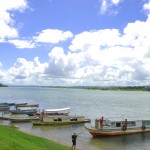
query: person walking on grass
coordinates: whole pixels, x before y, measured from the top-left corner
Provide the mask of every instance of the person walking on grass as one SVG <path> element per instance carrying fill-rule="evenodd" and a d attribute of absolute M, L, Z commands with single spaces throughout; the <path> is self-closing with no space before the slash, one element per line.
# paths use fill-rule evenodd
<path fill-rule="evenodd" d="M 77 136 L 75 132 L 72 136 L 72 145 L 71 149 L 75 150 L 76 148 L 76 144 Z"/>

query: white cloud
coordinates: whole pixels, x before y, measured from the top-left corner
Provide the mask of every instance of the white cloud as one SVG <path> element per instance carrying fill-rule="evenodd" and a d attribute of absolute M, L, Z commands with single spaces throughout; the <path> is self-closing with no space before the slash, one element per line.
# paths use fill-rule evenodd
<path fill-rule="evenodd" d="M 147 11 L 149 14 L 150 12 L 150 0 L 148 2 L 143 5 L 143 9 Z"/>
<path fill-rule="evenodd" d="M 112 81 L 119 81 L 123 82 L 127 84 L 130 80 L 132 83 L 138 83 L 135 81 L 139 81 L 138 84 L 149 84 L 150 76 L 150 68 L 148 67 L 150 64 L 150 43 L 149 45 L 150 37 L 149 27 L 150 25 L 150 17 L 149 15 L 146 21 L 136 21 L 133 23 L 129 23 L 124 29 L 123 33 L 121 33 L 116 29 L 109 29 L 85 32 L 79 34 L 75 36 L 69 48 L 73 52 L 77 52 L 80 59 L 79 66 L 75 73 L 78 78 L 96 79 L 100 81 L 102 80 L 105 81 L 109 80 Z"/>
<path fill-rule="evenodd" d="M 38 80 L 42 80 L 40 79 L 44 71 L 44 69 L 46 65 L 45 63 L 41 64 L 38 57 L 36 57 L 35 56 L 34 61 L 27 61 L 26 59 L 22 58 L 18 58 L 13 67 L 10 68 L 7 72 L 7 73 L 9 76 L 8 82 L 11 84 L 12 81 L 13 83 L 22 85 L 24 84 L 26 85 L 33 84 L 33 85 L 38 83 Z"/>
<path fill-rule="evenodd" d="M 117 5 L 122 1 L 120 0 L 111 0 L 112 4 Z"/>
<path fill-rule="evenodd" d="M 0 61 L 0 69 L 2 67 L 2 63 Z"/>
<path fill-rule="evenodd" d="M 34 48 L 35 47 L 35 43 L 32 42 L 32 41 L 18 40 L 8 40 L 8 42 L 14 44 L 17 48 L 21 49 L 26 48 Z"/>
<path fill-rule="evenodd" d="M 74 61 L 75 57 L 74 55 L 70 54 L 65 54 L 63 48 L 59 47 L 54 47 L 56 48 L 53 48 L 49 54 L 49 61 L 47 67 L 45 69 L 45 74 L 49 75 L 50 76 L 63 78 L 62 77 L 68 78 L 66 77 L 71 77 L 73 75 L 76 68 L 76 61 Z"/>
<path fill-rule="evenodd" d="M 0 71 L 0 75 L 3 81 L 7 81 L 12 84 L 52 85 L 104 85 L 109 84 L 117 85 L 121 82 L 121 85 L 128 85 L 129 81 L 133 85 L 137 84 L 138 85 L 149 85 L 150 77 L 150 33 L 149 26 L 150 28 L 150 15 L 148 15 L 147 20 L 143 21 L 138 20 L 134 22 L 128 23 L 122 32 L 119 31 L 119 29 L 109 29 L 97 30 L 85 31 L 74 36 L 69 30 L 65 32 L 60 30 L 55 29 L 48 29 L 44 30 L 33 39 L 38 42 L 57 44 L 66 40 L 70 38 L 73 38 L 70 45 L 68 46 L 69 50 L 68 52 L 62 47 L 53 47 L 48 54 L 49 60 L 42 64 L 36 56 L 33 61 L 28 61 L 23 58 L 18 58 L 12 67 L 7 71 Z M 17 40 L 8 40 L 19 48 L 32 48 L 36 45 L 31 41 Z M 113 0 L 110 4 L 117 6 L 121 1 Z M 103 1 L 106 6 L 106 9 L 108 9 L 108 1 Z M 2 68 L 2 64 L 0 62 L 0 68 Z"/>
<path fill-rule="evenodd" d="M 117 29 L 94 30 L 90 31 L 86 31 L 79 34 L 75 36 L 71 43 L 69 47 L 69 51 L 65 53 L 63 47 L 55 47 L 48 53 L 49 59 L 45 63 L 41 63 L 37 57 L 32 61 L 28 61 L 23 58 L 18 58 L 14 66 L 7 71 L 7 75 L 3 76 L 3 80 L 7 78 L 10 83 L 20 84 L 45 85 L 120 85 L 149 85 L 150 75 L 150 43 L 149 45 L 150 37 L 149 29 L 150 23 L 150 19 L 149 15 L 146 21 L 136 21 L 132 23 L 127 24 L 122 33 Z M 6 73 L 1 70 L 1 75 Z"/>
<path fill-rule="evenodd" d="M 14 1 L 6 0 L 0 0 L 0 29 L 1 27 L 0 32 L 0 40 L 1 42 L 5 41 L 5 38 L 13 38 L 18 36 L 18 32 L 16 27 L 15 29 L 15 22 L 12 17 L 14 15 L 9 12 L 12 10 L 14 10 L 23 11 L 27 6 L 26 0 L 12 0 Z"/>
<path fill-rule="evenodd" d="M 109 46 L 112 46 L 120 44 L 118 42 L 120 35 L 119 31 L 116 29 L 106 29 L 104 30 L 100 30 L 85 32 L 83 32 L 75 36 L 75 37 L 72 41 L 72 43 L 69 48 L 73 51 L 83 50 L 86 51 L 90 48 L 92 47 L 94 49 L 99 48 L 103 49 L 104 47 L 104 49 Z"/>
<path fill-rule="evenodd" d="M 118 12 L 117 11 L 119 10 L 116 9 L 118 5 L 123 1 L 121 0 L 100 0 L 100 13 L 103 14 L 107 13 L 112 14 L 117 14 Z"/>
<path fill-rule="evenodd" d="M 65 32 L 60 30 L 54 29 L 44 29 L 46 30 L 42 30 L 41 34 L 40 32 L 38 36 L 34 37 L 35 41 L 38 42 L 49 43 L 56 44 L 62 41 L 68 40 L 67 39 L 72 37 L 74 35 L 69 31 L 65 31 Z"/>

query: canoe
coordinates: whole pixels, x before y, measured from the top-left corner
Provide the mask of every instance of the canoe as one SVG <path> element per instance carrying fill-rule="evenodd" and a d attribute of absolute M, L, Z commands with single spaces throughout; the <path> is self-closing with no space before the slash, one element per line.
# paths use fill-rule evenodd
<path fill-rule="evenodd" d="M 19 116 L 12 116 L 8 119 L 12 122 L 15 123 L 27 122 L 31 122 L 31 120 L 38 120 L 39 118 L 40 117 L 35 117 L 21 116 L 17 117 Z"/>
<path fill-rule="evenodd" d="M 15 103 L 15 106 L 26 105 L 27 105 L 26 101 L 25 103 Z"/>
<path fill-rule="evenodd" d="M 95 119 L 95 126 L 91 126 L 89 127 L 86 125 L 85 127 L 90 134 L 94 137 L 106 137 L 115 136 L 128 135 L 135 134 L 139 133 L 150 132 L 150 118 L 145 118 L 139 119 L 141 118 L 134 119 L 130 118 L 128 119 L 123 119 L 125 120 L 119 119 L 121 120 L 117 119 L 113 120 L 107 119 Z"/>
<path fill-rule="evenodd" d="M 3 102 L 5 103 L 0 103 L 0 106 L 8 106 L 8 103 L 7 103 Z"/>
<path fill-rule="evenodd" d="M 32 125 L 65 125 L 74 124 L 78 124 L 83 123 L 90 122 L 90 119 L 87 119 L 83 116 L 44 116 L 39 119 L 41 120 L 34 120 L 30 121 L 34 124 Z"/>
<path fill-rule="evenodd" d="M 8 106 L 15 106 L 15 102 L 10 102 L 9 101 Z"/>
<path fill-rule="evenodd" d="M 39 104 L 21 104 L 23 105 L 19 104 L 21 105 L 16 105 L 16 107 L 39 107 Z"/>
<path fill-rule="evenodd" d="M 11 108 L 8 106 L 2 106 L 2 104 L 0 107 L 0 111 L 7 111 Z"/>
<path fill-rule="evenodd" d="M 35 113 L 37 112 L 37 109 L 33 109 L 23 110 L 16 109 L 18 110 L 11 110 L 9 111 L 13 114 L 22 114 Z"/>
<path fill-rule="evenodd" d="M 2 103 L 0 103 L 0 106 L 14 106 L 16 104 L 14 102 L 10 103 L 4 102 Z"/>

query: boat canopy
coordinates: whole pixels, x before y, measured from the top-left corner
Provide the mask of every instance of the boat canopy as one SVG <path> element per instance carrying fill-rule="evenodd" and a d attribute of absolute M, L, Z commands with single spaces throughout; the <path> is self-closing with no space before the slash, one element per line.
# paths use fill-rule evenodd
<path fill-rule="evenodd" d="M 55 109 L 46 109 L 43 111 L 48 112 L 56 112 L 69 111 L 70 109 L 70 107 L 66 107 L 68 108 Z"/>

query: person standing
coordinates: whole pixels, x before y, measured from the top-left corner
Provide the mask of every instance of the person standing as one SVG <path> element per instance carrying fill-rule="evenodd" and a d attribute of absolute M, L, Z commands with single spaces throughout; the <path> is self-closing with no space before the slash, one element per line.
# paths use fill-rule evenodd
<path fill-rule="evenodd" d="M 77 136 L 75 132 L 72 136 L 72 145 L 71 149 L 75 150 L 76 148 L 76 144 Z"/>
<path fill-rule="evenodd" d="M 100 127 L 102 130 L 103 126 L 103 121 L 104 119 L 103 116 L 100 120 Z"/>

